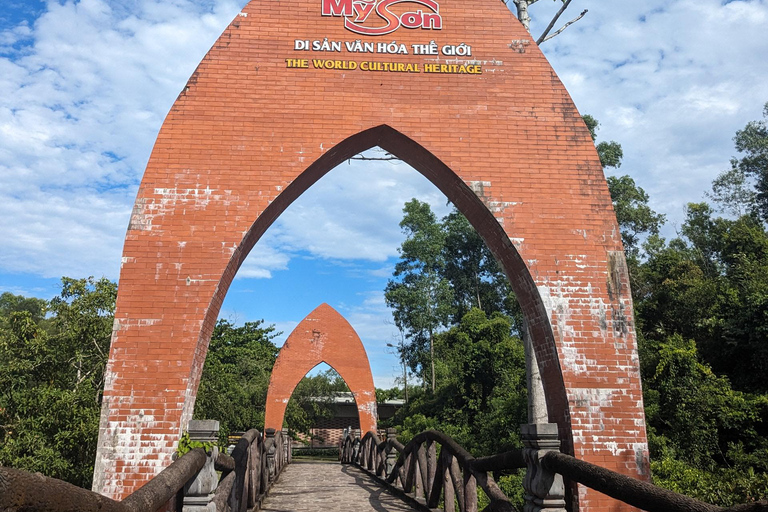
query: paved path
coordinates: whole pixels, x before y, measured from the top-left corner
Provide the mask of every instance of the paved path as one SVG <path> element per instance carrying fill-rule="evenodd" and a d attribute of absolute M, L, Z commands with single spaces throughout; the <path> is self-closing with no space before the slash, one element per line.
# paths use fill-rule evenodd
<path fill-rule="evenodd" d="M 327 462 L 294 462 L 285 468 L 278 481 L 262 504 L 262 511 L 269 512 L 364 512 L 368 511 L 385 512 L 411 512 L 415 510 L 398 497 L 392 494 L 361 470 L 353 466 Z"/>

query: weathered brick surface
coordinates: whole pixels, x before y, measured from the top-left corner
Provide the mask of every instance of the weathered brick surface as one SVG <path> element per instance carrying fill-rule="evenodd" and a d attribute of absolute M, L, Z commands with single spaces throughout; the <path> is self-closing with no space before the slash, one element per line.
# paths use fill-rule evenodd
<path fill-rule="evenodd" d="M 327 304 L 322 304 L 309 314 L 292 332 L 281 349 L 273 368 L 268 390 L 265 417 L 265 428 L 282 429 L 285 411 L 289 400 L 297 384 L 312 368 L 324 362 L 336 370 L 346 383 L 353 394 L 358 410 L 359 424 L 362 432 L 377 431 L 377 418 L 375 389 L 368 358 L 360 338 L 349 323 L 334 309 Z"/>
<path fill-rule="evenodd" d="M 169 463 L 177 438 L 190 418 L 209 338 L 227 289 L 245 256 L 273 221 L 298 196 L 343 159 L 376 144 L 401 157 L 438 186 L 470 219 L 504 266 L 529 321 L 544 382 L 550 419 L 559 423 L 566 450 L 586 460 L 632 475 L 647 476 L 647 447 L 630 295 L 619 234 L 603 174 L 591 138 L 565 89 L 528 34 L 499 0 L 440 1 L 443 31 L 399 30 L 386 36 L 360 39 L 404 43 L 469 44 L 483 71 L 479 76 L 286 68 L 286 59 L 329 56 L 293 50 L 295 39 L 353 41 L 359 37 L 344 29 L 341 17 L 320 17 L 320 0 L 297 0 L 289 2 L 250 2 L 211 49 L 175 103 L 160 132 L 141 185 L 126 239 L 114 331 L 104 401 L 94 488 L 112 497 L 124 496 Z M 339 54 L 332 58 L 433 64 L 436 58 L 417 55 Z M 580 505 L 596 511 L 616 510 L 617 503 L 581 489 Z M 405 2 L 394 9 L 415 7 Z"/>

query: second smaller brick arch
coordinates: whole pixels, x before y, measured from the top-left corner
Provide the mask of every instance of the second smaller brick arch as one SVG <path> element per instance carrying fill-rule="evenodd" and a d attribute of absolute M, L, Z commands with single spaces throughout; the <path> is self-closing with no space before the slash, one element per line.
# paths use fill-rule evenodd
<path fill-rule="evenodd" d="M 369 431 L 377 432 L 377 414 L 375 390 L 368 358 L 360 338 L 347 320 L 328 304 L 323 303 L 302 320 L 292 332 L 281 349 L 272 371 L 268 390 L 265 414 L 265 429 L 272 428 L 278 430 L 282 428 L 286 408 L 291 395 L 301 379 L 313 368 L 322 362 L 328 364 L 342 377 L 353 394 L 357 406 L 361 430 L 363 434 Z"/>

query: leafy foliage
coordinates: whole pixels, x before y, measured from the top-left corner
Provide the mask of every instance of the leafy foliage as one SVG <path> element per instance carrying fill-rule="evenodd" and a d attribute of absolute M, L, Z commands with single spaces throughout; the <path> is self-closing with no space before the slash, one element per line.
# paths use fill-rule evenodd
<path fill-rule="evenodd" d="M 247 322 L 242 326 L 238 327 L 226 320 L 220 319 L 216 325 L 212 335 L 195 405 L 195 417 L 203 419 L 218 419 L 221 425 L 220 435 L 223 440 L 231 432 L 240 432 L 263 427 L 267 391 L 271 371 L 279 350 L 271 341 L 275 336 L 273 327 L 262 327 L 262 322 Z"/>
<path fill-rule="evenodd" d="M 479 235 L 460 212 L 455 209 L 439 221 L 428 204 L 414 199 L 405 204 L 401 226 L 407 237 L 400 249 L 400 259 L 396 265 L 394 273 L 385 290 L 385 300 L 392 310 L 395 323 L 408 339 L 404 355 L 412 370 L 419 372 L 426 383 L 429 379 L 425 371 L 428 366 L 432 371 L 434 336 L 439 330 L 458 323 L 474 307 L 489 313 L 501 311 L 513 318 L 516 330 L 520 329 L 522 314 L 503 271 Z"/>
<path fill-rule="evenodd" d="M 607 178 L 630 269 L 653 475 L 656 484 L 723 506 L 768 498 L 768 380 L 768 278 L 768 234 L 766 230 L 766 190 L 768 162 L 766 137 L 767 103 L 764 120 L 751 122 L 734 139 L 742 158 L 732 160 L 732 169 L 715 180 L 711 197 L 731 218 L 716 217 L 715 208 L 703 202 L 686 205 L 686 218 L 676 238 L 667 241 L 658 236 L 665 217 L 651 210 L 647 193 L 629 176 Z M 481 240 L 455 211 L 450 221 L 431 218 L 428 227 L 434 233 L 456 229 L 460 236 L 446 234 L 434 239 L 442 241 L 440 276 L 445 277 L 451 290 L 452 314 L 434 340 L 438 387 L 434 394 L 419 392 L 395 419 L 405 440 L 429 427 L 444 431 L 478 456 L 514 446 L 519 424 L 525 421 L 524 358 L 509 319 L 498 315 L 510 312 L 494 285 L 500 273 L 484 255 Z M 604 167 L 620 167 L 622 155 L 619 143 L 597 143 L 598 154 Z M 499 481 L 513 492 L 521 475 L 502 475 Z M 595 141 L 598 122 L 589 115 L 583 118 Z"/>
<path fill-rule="evenodd" d="M 349 388 L 336 371 L 331 368 L 317 375 L 303 378 L 296 387 L 286 409 L 286 424 L 293 436 L 299 433 L 309 436 L 312 428 L 322 419 L 329 418 L 334 414 L 333 399 L 339 392 L 348 392 Z"/>
<path fill-rule="evenodd" d="M 765 121 L 749 123 L 735 138 L 737 150 L 746 154 L 741 160 L 732 159 L 732 168 L 714 181 L 710 196 L 731 218 L 716 217 L 714 208 L 706 203 L 689 203 L 678 237 L 668 242 L 652 234 L 642 246 L 644 251 L 631 274 L 636 313 L 653 476 L 657 484 L 722 506 L 768 498 L 768 408 L 768 383 L 764 378 L 768 365 L 768 238 L 760 201 L 760 176 L 764 176 L 766 139 Z"/>
<path fill-rule="evenodd" d="M 62 293 L 50 302 L 4 294 L 0 303 L 0 440 L 0 463 L 31 471 L 35 471 L 85 487 L 90 485 L 94 463 L 104 375 L 112 328 L 116 285 L 108 280 L 62 278 Z M 44 317 L 46 311 L 50 312 L 51 318 Z"/>
<path fill-rule="evenodd" d="M 661 226 L 665 219 L 664 215 L 658 214 L 651 209 L 648 203 L 650 198 L 645 191 L 637 185 L 631 177 L 626 175 L 620 177 L 608 176 L 607 180 L 616 216 L 621 232 L 622 240 L 628 259 L 636 259 L 639 253 L 641 240 L 645 237 L 658 235 Z"/>

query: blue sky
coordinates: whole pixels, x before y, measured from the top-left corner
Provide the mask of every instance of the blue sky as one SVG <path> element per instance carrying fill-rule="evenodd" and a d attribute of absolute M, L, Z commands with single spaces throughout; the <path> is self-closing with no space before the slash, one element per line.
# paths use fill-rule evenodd
<path fill-rule="evenodd" d="M 5 0 L 0 8 L 0 233 L 0 290 L 46 298 L 56 295 L 60 277 L 106 276 L 117 280 L 123 239 L 137 188 L 161 122 L 204 54 L 246 2 L 230 0 Z M 768 36 L 768 3 L 764 0 L 679 0 L 615 1 L 573 0 L 571 16 L 586 8 L 588 15 L 542 48 L 581 111 L 601 120 L 600 139 L 620 141 L 626 158 L 618 174 L 630 174 L 649 193 L 653 207 L 669 217 L 665 235 L 673 237 L 687 202 L 701 200 L 712 179 L 729 165 L 734 131 L 760 116 L 768 97 Z M 398 372 L 398 360 L 385 346 L 396 336 L 381 293 L 395 261 L 402 237 L 398 226 L 403 202 L 417 196 L 445 214 L 445 198 L 430 184 L 405 165 L 355 162 L 339 166 L 291 206 L 256 247 L 230 290 L 221 315 L 240 322 L 262 318 L 287 333 L 320 302 L 329 302 L 354 325 L 367 347 L 377 385 L 390 386 Z M 536 35 L 560 3 L 544 0 L 531 7 Z"/>

